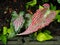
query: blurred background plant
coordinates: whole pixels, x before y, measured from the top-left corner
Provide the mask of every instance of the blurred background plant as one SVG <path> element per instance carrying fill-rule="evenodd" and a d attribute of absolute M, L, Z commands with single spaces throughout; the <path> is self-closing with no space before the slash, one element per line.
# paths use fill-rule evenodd
<path fill-rule="evenodd" d="M 58 0 L 57 1 L 60 5 L 60 0 Z"/>

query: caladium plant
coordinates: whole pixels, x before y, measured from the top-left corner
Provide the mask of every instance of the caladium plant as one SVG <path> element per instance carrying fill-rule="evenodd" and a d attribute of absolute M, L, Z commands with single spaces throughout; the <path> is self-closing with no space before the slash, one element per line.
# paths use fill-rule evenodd
<path fill-rule="evenodd" d="M 38 31 L 38 29 L 42 29 L 43 27 L 47 26 L 52 22 L 56 15 L 56 12 L 53 10 L 49 10 L 49 4 L 45 4 L 42 6 L 45 6 L 41 9 L 39 9 L 35 12 L 37 13 L 34 13 L 33 17 L 32 15 L 32 22 L 31 23 L 26 30 L 27 31 L 25 31 L 22 33 L 16 35 L 25 35 Z"/>
<path fill-rule="evenodd" d="M 27 30 L 28 27 L 31 23 L 32 19 L 32 15 L 28 13 L 26 14 L 25 15 L 25 25 L 24 25 Z"/>
<path fill-rule="evenodd" d="M 24 11 L 22 11 L 18 14 L 14 11 L 12 15 L 12 17 L 11 21 L 14 27 L 16 33 L 19 32 L 23 25 L 25 21 L 23 17 L 24 13 Z"/>

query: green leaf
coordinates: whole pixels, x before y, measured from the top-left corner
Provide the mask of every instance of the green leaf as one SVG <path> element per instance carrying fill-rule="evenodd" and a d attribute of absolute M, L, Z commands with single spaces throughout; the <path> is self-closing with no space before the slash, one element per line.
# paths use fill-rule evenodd
<path fill-rule="evenodd" d="M 22 16 L 26 13 L 24 11 L 20 11 L 19 14 L 21 16 Z"/>
<path fill-rule="evenodd" d="M 0 41 L 1 39 L 1 34 L 0 36 Z"/>
<path fill-rule="evenodd" d="M 44 41 L 46 38 L 45 34 L 41 33 L 40 32 L 37 36 L 37 40 L 40 41 Z"/>
<path fill-rule="evenodd" d="M 25 15 L 25 25 L 24 25 L 26 29 L 31 23 L 32 19 L 32 15 L 28 13 L 26 14 Z"/>
<path fill-rule="evenodd" d="M 45 30 L 44 33 L 51 34 L 51 32 L 47 30 Z"/>
<path fill-rule="evenodd" d="M 60 15 L 56 15 L 56 18 L 54 19 L 57 19 L 57 22 L 60 22 Z"/>
<path fill-rule="evenodd" d="M 43 33 L 46 35 L 46 40 L 49 40 L 53 38 L 52 36 L 47 33 Z"/>
<path fill-rule="evenodd" d="M 60 5 L 60 0 L 58 0 L 57 1 Z"/>
<path fill-rule="evenodd" d="M 6 35 L 7 33 L 7 27 L 3 27 L 3 35 Z"/>
<path fill-rule="evenodd" d="M 12 15 L 13 18 L 18 16 L 17 12 L 15 11 L 13 11 L 11 15 Z"/>
<path fill-rule="evenodd" d="M 37 4 L 37 0 L 33 0 L 31 1 L 26 3 L 26 8 L 27 10 L 30 5 L 32 7 Z"/>
<path fill-rule="evenodd" d="M 51 2 L 50 9 L 52 10 L 56 10 L 56 6 L 54 6 Z"/>
<path fill-rule="evenodd" d="M 15 36 L 15 32 L 10 28 L 8 30 L 8 39 L 11 38 L 13 38 Z"/>
<path fill-rule="evenodd" d="M 14 10 L 11 14 L 12 18 L 11 21 L 14 21 L 18 16 L 17 12 L 15 11 Z"/>
<path fill-rule="evenodd" d="M 1 38 L 2 42 L 6 45 L 7 41 L 7 36 L 6 35 L 2 35 Z"/>
<path fill-rule="evenodd" d="M 60 13 L 59 15 L 60 11 L 60 10 L 56 10 L 56 15 L 55 20 L 57 20 L 57 22 L 60 22 Z"/>
<path fill-rule="evenodd" d="M 56 11 L 57 16 L 60 12 L 60 10 L 56 10 Z"/>
<path fill-rule="evenodd" d="M 8 40 L 10 38 L 13 38 L 15 35 L 14 27 L 13 26 L 12 21 L 10 24 L 10 28 L 7 29 L 8 36 Z"/>
<path fill-rule="evenodd" d="M 39 5 L 39 9 L 43 9 L 43 6 Z"/>
<path fill-rule="evenodd" d="M 52 39 L 53 37 L 47 33 L 43 32 L 45 33 L 40 32 L 37 36 L 36 40 L 37 39 L 39 41 L 44 41 Z"/>
<path fill-rule="evenodd" d="M 50 0 L 41 0 L 44 2 L 48 2 Z"/>
<path fill-rule="evenodd" d="M 13 32 L 15 31 L 17 34 L 23 26 L 24 23 L 25 23 L 24 17 L 23 16 L 25 15 L 25 12 L 24 11 L 20 11 L 19 14 L 16 13 L 16 11 L 13 11 L 11 15 L 12 15 L 12 18 L 10 23 L 10 27 L 12 30 L 15 30 Z M 18 27 L 16 27 L 17 24 L 14 23 L 14 21 L 17 21 L 19 25 L 21 23 L 21 25 L 18 26 Z M 19 20 L 22 20 L 22 23 Z M 19 21 L 19 22 L 18 21 Z M 20 23 L 19 22 L 20 22 Z"/>

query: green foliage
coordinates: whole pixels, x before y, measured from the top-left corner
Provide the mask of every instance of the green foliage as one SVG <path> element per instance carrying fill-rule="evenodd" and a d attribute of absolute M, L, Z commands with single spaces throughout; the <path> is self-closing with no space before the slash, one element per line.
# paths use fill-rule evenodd
<path fill-rule="evenodd" d="M 54 6 L 51 2 L 50 9 L 52 10 L 56 10 L 56 6 Z"/>
<path fill-rule="evenodd" d="M 0 37 L 0 38 L 5 45 L 6 45 L 7 41 L 7 27 L 3 27 L 3 33 Z"/>
<path fill-rule="evenodd" d="M 15 32 L 13 31 L 13 27 L 11 28 L 3 27 L 3 34 L 0 35 L 0 40 L 6 45 L 8 37 L 9 38 L 11 38 L 15 36 Z"/>
<path fill-rule="evenodd" d="M 51 32 L 47 30 L 45 30 L 44 33 L 51 34 Z"/>
<path fill-rule="evenodd" d="M 22 16 L 26 13 L 24 11 L 20 11 L 18 15 Z"/>
<path fill-rule="evenodd" d="M 8 34 L 8 39 L 11 38 L 12 38 L 16 35 L 14 31 L 10 28 L 7 30 Z"/>
<path fill-rule="evenodd" d="M 3 35 L 6 35 L 7 33 L 7 27 L 3 27 Z"/>
<path fill-rule="evenodd" d="M 13 11 L 11 14 L 12 17 L 11 22 L 12 22 L 17 18 L 20 16 L 22 16 L 26 13 L 24 11 L 20 11 L 18 15 L 16 11 Z"/>
<path fill-rule="evenodd" d="M 12 15 L 12 18 L 14 18 L 18 16 L 19 15 L 15 12 L 17 11 L 13 11 L 11 15 Z"/>
<path fill-rule="evenodd" d="M 56 16 L 57 22 L 60 22 L 60 15 L 58 15 Z"/>
<path fill-rule="evenodd" d="M 42 2 L 48 2 L 50 0 L 42 0 Z"/>
<path fill-rule="evenodd" d="M 51 10 L 55 10 L 56 11 L 56 15 L 55 19 L 57 19 L 57 22 L 60 22 L 60 13 L 59 15 L 60 11 L 60 10 L 56 10 L 56 5 L 55 7 L 52 3 L 50 7 Z"/>
<path fill-rule="evenodd" d="M 18 16 L 19 15 L 15 12 L 17 11 L 13 11 L 11 14 L 12 18 L 11 21 L 14 21 Z"/>
<path fill-rule="evenodd" d="M 39 9 L 43 9 L 43 6 L 39 5 Z"/>
<path fill-rule="evenodd" d="M 7 36 L 2 34 L 1 36 L 0 34 L 0 40 L 4 43 L 2 44 L 6 45 L 7 41 Z"/>
<path fill-rule="evenodd" d="M 32 7 L 37 4 L 37 0 L 33 0 L 31 1 L 26 3 L 26 9 L 30 8 L 28 7 L 31 6 Z"/>
<path fill-rule="evenodd" d="M 25 25 L 24 25 L 26 29 L 31 23 L 32 19 L 32 15 L 28 13 L 26 14 L 25 15 Z"/>
<path fill-rule="evenodd" d="M 49 2 L 49 0 L 41 0 L 40 4 L 43 4 Z"/>
<path fill-rule="evenodd" d="M 60 16 L 59 12 L 60 14 L 60 10 L 56 10 L 57 16 L 56 14 L 55 20 L 57 20 L 57 22 L 60 22 Z"/>
<path fill-rule="evenodd" d="M 10 28 L 7 29 L 8 36 L 8 40 L 10 38 L 12 38 L 16 35 L 14 29 L 13 25 L 14 24 L 10 23 Z"/>
<path fill-rule="evenodd" d="M 50 32 L 46 30 L 46 31 L 38 33 L 37 37 L 35 38 L 39 41 L 44 41 L 49 40 L 53 38 L 50 34 Z"/>
<path fill-rule="evenodd" d="M 15 28 L 17 24 L 14 24 L 14 22 L 17 18 L 18 21 L 20 18 L 21 17 L 25 18 L 23 17 L 25 13 L 24 11 L 20 11 L 18 15 L 16 11 L 13 11 L 11 15 L 12 15 L 11 23 L 11 27 L 10 25 L 11 29 L 12 27 L 16 29 L 14 29 L 17 34 L 23 26 L 23 25 L 25 21 L 24 18 L 22 24 L 16 28 Z"/>
<path fill-rule="evenodd" d="M 57 1 L 60 5 L 60 0 L 58 0 Z"/>
<path fill-rule="evenodd" d="M 1 35 L 1 39 L 4 44 L 6 45 L 7 41 L 7 36 L 5 35 Z"/>
<path fill-rule="evenodd" d="M 53 36 L 51 36 L 51 32 L 47 30 L 46 30 L 43 32 L 39 31 L 34 33 L 30 35 L 29 36 L 33 39 L 31 40 L 36 40 L 41 42 L 44 41 L 53 39 Z"/>

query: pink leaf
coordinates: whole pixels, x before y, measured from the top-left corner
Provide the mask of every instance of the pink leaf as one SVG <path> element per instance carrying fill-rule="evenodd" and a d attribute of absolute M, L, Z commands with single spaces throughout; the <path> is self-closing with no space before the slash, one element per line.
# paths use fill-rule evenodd
<path fill-rule="evenodd" d="M 39 8 L 34 15 L 33 15 L 31 24 L 30 25 L 27 29 L 25 29 L 27 30 L 22 33 L 16 35 L 25 35 L 38 31 L 38 29 L 42 29 L 44 27 L 48 25 L 52 22 L 56 15 L 56 12 L 54 11 L 50 11 L 50 13 L 46 16 L 48 17 L 44 17 L 46 12 L 47 12 L 48 8 L 45 8 L 41 10 Z"/>
<path fill-rule="evenodd" d="M 19 16 L 19 18 L 18 16 L 16 20 L 14 20 L 13 24 L 16 32 L 21 29 L 18 28 L 20 28 L 24 25 L 22 25 L 24 22 L 23 16 Z"/>
<path fill-rule="evenodd" d="M 44 8 L 49 8 L 51 6 L 47 3 L 43 4 Z"/>

